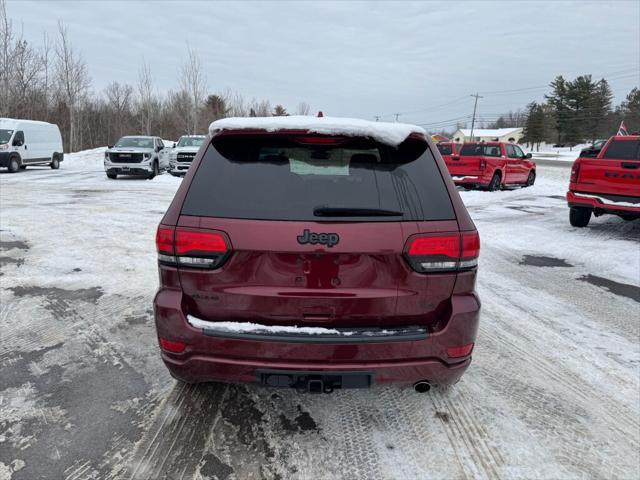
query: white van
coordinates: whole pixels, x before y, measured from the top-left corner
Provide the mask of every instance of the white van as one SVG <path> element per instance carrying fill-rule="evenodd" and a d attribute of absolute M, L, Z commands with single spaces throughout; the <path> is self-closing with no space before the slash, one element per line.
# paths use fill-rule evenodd
<path fill-rule="evenodd" d="M 53 169 L 58 169 L 64 157 L 61 134 L 57 125 L 45 122 L 4 118 L 0 118 L 0 167 L 7 167 L 9 171 L 13 173 L 30 165 L 48 165 Z"/>

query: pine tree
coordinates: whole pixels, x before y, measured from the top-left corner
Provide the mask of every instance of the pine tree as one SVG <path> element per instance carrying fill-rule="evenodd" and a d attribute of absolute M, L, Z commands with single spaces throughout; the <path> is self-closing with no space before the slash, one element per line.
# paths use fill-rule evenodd
<path fill-rule="evenodd" d="M 285 107 L 279 104 L 274 107 L 273 116 L 288 116 L 289 114 L 287 112 Z"/>
<path fill-rule="evenodd" d="M 527 118 L 524 129 L 524 140 L 532 145 L 536 145 L 537 150 L 539 150 L 540 143 L 544 141 L 545 137 L 546 114 L 542 105 L 532 102 L 527 107 L 528 111 Z"/>
<path fill-rule="evenodd" d="M 629 133 L 640 131 L 640 90 L 635 86 L 630 92 L 620 106 L 619 110 L 621 115 L 621 121 L 624 121 Z"/>
<path fill-rule="evenodd" d="M 557 142 L 562 144 L 565 140 L 565 137 L 570 128 L 571 123 L 573 122 L 572 113 L 568 105 L 568 86 L 566 81 L 562 76 L 558 76 L 552 81 L 550 85 L 553 90 L 550 95 L 545 95 L 545 97 L 554 110 L 556 123 L 555 123 L 557 134 Z"/>

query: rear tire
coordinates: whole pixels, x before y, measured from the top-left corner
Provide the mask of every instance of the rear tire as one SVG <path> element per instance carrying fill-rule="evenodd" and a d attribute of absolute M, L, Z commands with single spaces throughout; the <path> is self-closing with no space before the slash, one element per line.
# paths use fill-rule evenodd
<path fill-rule="evenodd" d="M 536 176 L 536 175 L 535 171 L 531 170 L 528 176 L 527 182 L 525 186 L 528 187 L 533 186 L 535 182 Z"/>
<path fill-rule="evenodd" d="M 16 157 L 12 157 L 9 162 L 8 169 L 9 173 L 17 173 L 20 168 L 20 164 L 17 158 Z"/>
<path fill-rule="evenodd" d="M 117 179 L 117 174 L 115 173 L 106 173 L 107 177 L 110 179 Z"/>
<path fill-rule="evenodd" d="M 492 192 L 500 189 L 500 186 L 501 178 L 499 173 L 495 173 L 492 178 L 488 186 L 488 191 L 492 191 Z"/>
<path fill-rule="evenodd" d="M 52 158 L 52 162 L 50 164 L 51 169 L 55 169 L 53 170 L 59 169 L 60 165 L 60 164 L 59 160 L 57 156 L 55 156 Z"/>
<path fill-rule="evenodd" d="M 591 209 L 583 207 L 570 207 L 570 223 L 572 226 L 581 228 L 587 226 L 590 220 L 592 213 Z"/>
<path fill-rule="evenodd" d="M 152 179 L 159 174 L 159 170 L 158 163 L 156 162 L 153 163 L 152 171 L 149 173 L 148 178 L 149 180 L 153 180 Z"/>

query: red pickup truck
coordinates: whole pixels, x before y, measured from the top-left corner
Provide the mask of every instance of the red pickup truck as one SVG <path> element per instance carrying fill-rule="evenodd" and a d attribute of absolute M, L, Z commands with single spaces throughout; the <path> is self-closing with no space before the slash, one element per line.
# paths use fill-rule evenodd
<path fill-rule="evenodd" d="M 455 184 L 466 188 L 481 187 L 486 188 L 490 191 L 494 191 L 506 186 L 530 186 L 534 184 L 536 176 L 536 164 L 531 160 L 531 154 L 525 154 L 519 146 L 510 143 L 498 142 L 463 143 L 458 154 L 443 157 Z"/>
<path fill-rule="evenodd" d="M 451 142 L 438 142 L 436 146 L 442 157 L 445 162 L 451 161 L 451 155 L 459 155 L 460 150 L 462 146 L 462 144 Z"/>
<path fill-rule="evenodd" d="M 569 189 L 567 199 L 570 210 L 570 222 L 572 226 L 579 227 L 587 226 L 592 215 L 615 214 L 626 220 L 632 220 L 640 218 L 640 135 L 611 137 L 596 158 L 582 156 L 576 159 L 572 167 Z"/>

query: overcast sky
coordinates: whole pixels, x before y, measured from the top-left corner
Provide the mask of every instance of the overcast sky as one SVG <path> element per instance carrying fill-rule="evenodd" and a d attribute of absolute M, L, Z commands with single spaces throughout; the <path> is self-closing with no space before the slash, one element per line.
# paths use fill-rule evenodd
<path fill-rule="evenodd" d="M 542 97 L 549 82 L 559 73 L 569 78 L 588 73 L 609 79 L 618 103 L 640 80 L 640 1 L 564 1 L 346 2 L 242 1 L 238 2 L 100 1 L 7 1 L 8 14 L 16 27 L 22 26 L 26 39 L 39 45 L 44 32 L 54 38 L 58 19 L 65 22 L 74 45 L 88 63 L 94 89 L 99 90 L 112 81 L 135 83 L 142 58 L 151 63 L 156 89 L 163 92 L 177 87 L 177 73 L 189 44 L 200 56 L 205 68 L 209 90 L 216 93 L 228 87 L 250 98 L 269 99 L 272 104 L 282 103 L 292 112 L 300 101 L 307 101 L 314 111 L 323 110 L 325 114 L 373 119 L 376 114 L 393 121 L 395 112 L 401 112 L 400 121 L 424 124 L 428 128 L 443 126 L 450 128 L 460 116 L 470 115 L 474 106 L 470 93 L 481 92 L 478 113 L 488 119 Z"/>

